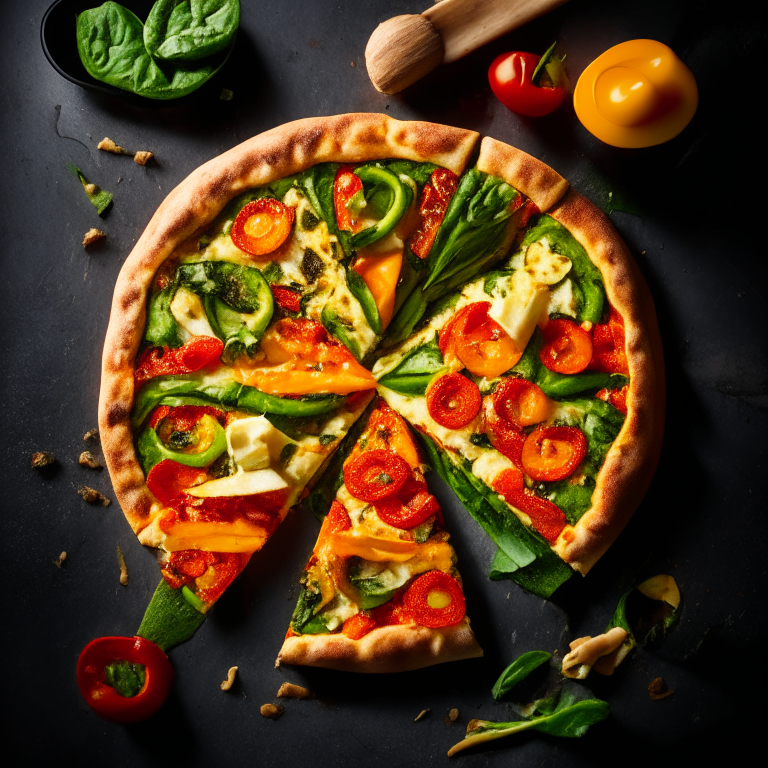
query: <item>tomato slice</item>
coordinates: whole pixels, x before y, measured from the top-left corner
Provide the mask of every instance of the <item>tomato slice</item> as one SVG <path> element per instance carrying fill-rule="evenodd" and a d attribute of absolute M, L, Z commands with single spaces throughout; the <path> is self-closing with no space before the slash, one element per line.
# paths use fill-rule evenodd
<path fill-rule="evenodd" d="M 203 469 L 193 467 L 182 464 L 171 459 L 164 459 L 152 468 L 147 477 L 147 487 L 160 502 L 167 504 L 172 500 L 180 495 L 185 490 L 208 480 L 207 472 Z"/>
<path fill-rule="evenodd" d="M 427 258 L 435 239 L 438 230 L 453 196 L 458 186 L 458 177 L 452 172 L 445 169 L 437 169 L 431 174 L 430 181 L 423 187 L 419 210 L 421 221 L 417 229 L 409 240 L 408 244 L 412 252 L 421 259 Z"/>
<path fill-rule="evenodd" d="M 433 570 L 423 574 L 413 581 L 404 594 L 403 605 L 418 625 L 433 628 L 437 628 L 455 625 L 463 619 L 466 611 L 465 600 L 460 584 L 455 578 L 441 571 Z"/>
<path fill-rule="evenodd" d="M 507 502 L 529 516 L 533 527 L 538 532 L 551 544 L 556 541 L 568 521 L 563 512 L 549 500 L 542 498 L 529 491 L 525 491 L 512 496 Z"/>
<path fill-rule="evenodd" d="M 351 617 L 345 621 L 342 627 L 342 634 L 353 640 L 359 640 L 377 627 L 377 623 L 373 618 L 365 613 L 361 612 Z"/>
<path fill-rule="evenodd" d="M 593 333 L 593 355 L 588 369 L 600 372 L 629 375 L 629 370 L 625 344 L 625 333 L 623 317 L 611 305 L 608 323 L 594 325 Z"/>
<path fill-rule="evenodd" d="M 535 480 L 555 481 L 564 479 L 574 472 L 586 455 L 587 449 L 587 441 L 583 432 L 576 427 L 566 426 L 540 426 L 526 438 L 522 451 L 522 462 L 524 471 Z"/>
<path fill-rule="evenodd" d="M 363 453 L 358 457 L 344 466 L 344 481 L 348 491 L 356 498 L 369 503 L 379 501 L 395 494 L 401 489 L 411 474 L 411 469 L 405 460 L 392 452 L 382 449 L 375 449 Z"/>
<path fill-rule="evenodd" d="M 280 308 L 286 311 L 296 313 L 300 312 L 301 306 L 301 294 L 298 292 L 283 286 L 273 285 L 269 285 L 275 301 Z"/>
<path fill-rule="evenodd" d="M 426 393 L 427 409 L 433 420 L 443 427 L 450 429 L 460 429 L 471 423 L 479 413 L 482 403 L 482 397 L 476 384 L 459 373 L 452 373 L 439 377 L 431 382 Z"/>
<path fill-rule="evenodd" d="M 114 722 L 129 723 L 142 721 L 154 714 L 164 703 L 170 691 L 174 677 L 173 669 L 166 655 L 158 645 L 141 637 L 101 637 L 89 643 L 80 654 L 77 665 L 77 680 L 81 695 L 98 717 Z M 143 685 L 135 695 L 124 695 L 106 681 L 112 668 L 134 664 L 133 670 L 144 675 Z"/>
<path fill-rule="evenodd" d="M 518 429 L 540 423 L 548 418 L 551 407 L 549 399 L 537 385 L 522 378 L 508 378 L 501 382 L 492 393 L 491 398 L 494 410 L 503 421 Z"/>
<path fill-rule="evenodd" d="M 592 359 L 593 349 L 592 340 L 589 333 L 573 321 L 561 318 L 549 321 L 543 329 L 544 343 L 539 353 L 540 361 L 550 370 L 564 374 L 576 374 L 586 369 Z"/>
<path fill-rule="evenodd" d="M 329 533 L 333 533 L 351 529 L 351 522 L 347 510 L 338 500 L 334 500 L 328 513 L 326 520 L 326 525 Z"/>
<path fill-rule="evenodd" d="M 603 399 L 625 415 L 627 415 L 628 411 L 627 403 L 628 385 L 626 385 L 620 389 L 603 389 L 597 392 L 595 396 L 598 398 Z"/>
<path fill-rule="evenodd" d="M 445 361 L 450 364 L 452 359 L 458 359 L 473 375 L 494 378 L 511 369 L 519 360 L 522 354 L 516 347 L 512 339 L 497 322 L 489 317 L 490 302 L 474 302 L 462 308 L 452 319 L 439 334 L 439 345 Z"/>
<path fill-rule="evenodd" d="M 439 505 L 436 498 L 429 492 L 425 482 L 411 479 L 405 483 L 403 487 L 398 493 L 375 504 L 376 512 L 382 521 L 397 528 L 404 529 L 412 529 L 440 511 Z"/>
<path fill-rule="evenodd" d="M 273 198 L 261 198 L 245 205 L 236 218 L 232 226 L 230 234 L 233 243 L 241 250 L 253 256 L 262 256 L 274 251 L 284 243 L 290 234 L 295 216 L 295 209 Z"/>
<path fill-rule="evenodd" d="M 334 205 L 338 229 L 346 231 L 355 231 L 355 223 L 352 218 L 352 213 L 348 206 L 354 196 L 363 190 L 362 180 L 353 172 L 353 165 L 342 165 L 337 171 L 334 181 Z"/>
<path fill-rule="evenodd" d="M 146 349 L 138 359 L 134 375 L 135 388 L 139 388 L 147 381 L 155 377 L 165 375 L 178 375 L 197 371 L 218 359 L 223 352 L 224 344 L 220 339 L 206 336 L 198 336 L 192 338 L 181 347 L 173 349 L 166 347 L 155 347 Z"/>

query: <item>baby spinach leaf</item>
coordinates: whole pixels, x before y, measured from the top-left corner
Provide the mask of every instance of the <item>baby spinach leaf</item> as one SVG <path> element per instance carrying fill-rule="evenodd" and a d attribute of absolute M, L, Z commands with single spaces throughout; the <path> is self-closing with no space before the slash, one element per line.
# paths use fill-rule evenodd
<path fill-rule="evenodd" d="M 381 165 L 397 176 L 401 175 L 406 175 L 413 179 L 419 187 L 423 186 L 429 181 L 432 173 L 440 167 L 432 163 L 426 163 L 417 161 L 398 159 L 383 161 Z"/>
<path fill-rule="evenodd" d="M 408 352 L 396 367 L 380 378 L 379 384 L 401 394 L 410 395 L 424 395 L 427 386 L 434 376 L 445 368 L 442 354 L 439 348 L 437 335 L 429 342 L 419 346 Z"/>
<path fill-rule="evenodd" d="M 550 659 L 553 654 L 543 651 L 532 651 L 523 654 L 519 657 L 506 668 L 493 686 L 492 693 L 494 700 L 498 701 L 508 693 L 532 672 Z"/>
<path fill-rule="evenodd" d="M 591 506 L 595 483 L 592 478 L 586 478 L 584 485 L 572 484 L 565 480 L 548 484 L 546 491 L 546 497 L 562 510 L 570 524 L 574 525 Z"/>
<path fill-rule="evenodd" d="M 316 608 L 323 597 L 318 589 L 313 590 L 305 587 L 301 592 L 290 623 L 291 629 L 298 632 L 302 632 L 304 627 L 314 615 Z"/>
<path fill-rule="evenodd" d="M 222 51 L 231 41 L 239 27 L 240 13 L 239 0 L 157 0 L 151 10 L 143 30 L 143 40 L 147 50 L 154 59 L 174 61 L 186 61 L 199 59 Z"/>
<path fill-rule="evenodd" d="M 98 80 L 145 97 L 160 100 L 179 98 L 195 90 L 211 77 L 224 62 L 208 61 L 197 66 L 184 63 L 166 65 L 163 69 L 154 61 L 144 46 L 142 22 L 131 11 L 116 3 L 109 1 L 96 8 L 85 11 L 78 16 L 76 25 L 78 50 L 82 63 L 90 75 Z"/>
<path fill-rule="evenodd" d="M 182 342 L 180 337 L 178 324 L 170 309 L 170 305 L 176 291 L 176 283 L 172 283 L 150 297 L 148 305 L 145 335 L 145 341 L 154 346 L 167 346 L 173 348 L 181 346 Z"/>
<path fill-rule="evenodd" d="M 67 164 L 67 168 L 73 175 L 79 179 L 90 202 L 95 207 L 98 214 L 100 215 L 109 207 L 112 202 L 113 198 L 112 194 L 99 188 L 94 184 L 90 183 L 80 169 L 75 164 Z"/>

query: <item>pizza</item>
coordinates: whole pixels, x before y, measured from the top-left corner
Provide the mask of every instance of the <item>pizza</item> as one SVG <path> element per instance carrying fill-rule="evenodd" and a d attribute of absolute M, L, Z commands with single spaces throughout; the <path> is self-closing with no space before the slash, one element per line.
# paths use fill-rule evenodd
<path fill-rule="evenodd" d="M 201 612 L 212 605 L 300 500 L 325 520 L 314 558 L 322 562 L 354 557 L 359 584 L 383 561 L 341 548 L 340 504 L 355 531 L 368 517 L 348 485 L 328 482 L 344 463 L 367 454 L 355 436 L 371 418 L 389 418 L 403 442 L 382 447 L 410 467 L 408 488 L 425 496 L 425 455 L 499 547 L 491 577 L 510 577 L 537 594 L 548 595 L 575 570 L 585 574 L 626 524 L 649 482 L 659 453 L 663 419 L 663 369 L 653 304 L 630 254 L 606 219 L 550 167 L 514 148 L 464 129 L 365 114 L 298 120 L 258 136 L 203 165 L 178 186 L 161 205 L 123 266 L 116 285 L 103 359 L 99 422 L 105 457 L 119 503 L 140 541 L 157 553 L 165 581 Z M 405 669 L 480 652 L 466 620 L 429 631 L 415 621 L 375 624 L 386 609 L 350 598 L 352 565 L 346 562 L 337 581 L 306 576 L 302 617 L 309 602 L 315 634 L 295 617 L 281 659 L 359 669 Z M 389 570 L 385 580 L 399 602 L 418 579 L 451 579 L 463 593 L 438 511 L 421 529 L 384 525 L 383 539 L 441 545 L 429 571 Z M 545 472 L 531 472 L 530 442 Z M 421 448 L 413 442 L 402 418 L 418 431 Z M 390 646 L 375 642 L 377 633 L 395 638 Z M 568 473 L 553 469 L 566 452 Z M 377 388 L 383 398 L 368 417 Z"/>
<path fill-rule="evenodd" d="M 382 400 L 372 410 L 357 441 L 346 451 L 340 469 L 328 479 L 338 490 L 323 522 L 316 544 L 302 578 L 302 590 L 277 664 L 299 664 L 351 671 L 387 673 L 414 669 L 437 663 L 481 656 L 482 652 L 470 628 L 462 584 L 438 502 L 428 490 L 424 475 L 429 468 L 405 421 Z"/>

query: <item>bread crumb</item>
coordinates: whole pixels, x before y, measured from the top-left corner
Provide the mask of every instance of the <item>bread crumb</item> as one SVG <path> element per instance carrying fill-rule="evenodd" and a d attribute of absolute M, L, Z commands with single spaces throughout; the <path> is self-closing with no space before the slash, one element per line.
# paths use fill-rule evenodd
<path fill-rule="evenodd" d="M 134 162 L 138 164 L 143 166 L 147 164 L 147 162 L 154 158 L 154 154 L 149 151 L 137 151 L 134 155 Z"/>
<path fill-rule="evenodd" d="M 451 708 L 445 720 L 446 725 L 450 725 L 454 723 L 458 720 L 459 716 L 459 710 L 456 708 Z"/>
<path fill-rule="evenodd" d="M 661 677 L 657 677 L 648 685 L 648 691 L 651 699 L 658 700 L 668 697 L 674 693 L 674 689 L 669 689 L 664 681 Z"/>
<path fill-rule="evenodd" d="M 88 247 L 106 238 L 106 233 L 103 231 L 96 228 L 90 228 L 84 236 L 82 243 L 83 247 Z"/>
<path fill-rule="evenodd" d="M 90 451 L 83 451 L 78 458 L 78 462 L 81 466 L 85 466 L 90 468 L 99 470 L 104 469 L 102 465 Z"/>
<path fill-rule="evenodd" d="M 99 433 L 97 427 L 89 430 L 84 434 L 83 439 L 85 441 L 93 440 L 97 438 Z"/>
<path fill-rule="evenodd" d="M 283 715 L 284 709 L 282 706 L 269 703 L 261 706 L 260 709 L 260 713 L 263 717 L 277 720 Z"/>
<path fill-rule="evenodd" d="M 87 195 L 92 196 L 97 194 L 101 190 L 96 184 L 90 183 L 84 184 L 84 189 Z"/>
<path fill-rule="evenodd" d="M 118 543 L 117 550 L 117 557 L 120 570 L 120 575 L 119 580 L 121 585 L 126 586 L 128 585 L 128 574 L 126 562 L 123 553 Z"/>
<path fill-rule="evenodd" d="M 113 141 L 106 137 L 97 145 L 97 149 L 117 154 L 130 154 L 126 149 L 118 145 Z"/>
<path fill-rule="evenodd" d="M 105 507 L 111 505 L 111 500 L 105 497 L 103 494 L 96 490 L 87 486 L 83 486 L 76 491 L 84 500 L 90 504 L 100 504 Z"/>
<path fill-rule="evenodd" d="M 354 61 L 351 61 L 350 64 L 350 66 L 354 68 L 356 65 Z"/>
<path fill-rule="evenodd" d="M 48 452 L 33 452 L 31 459 L 31 466 L 34 468 L 42 468 L 53 464 L 56 460 L 53 454 Z"/>
<path fill-rule="evenodd" d="M 414 720 L 414 722 L 417 722 L 423 719 L 429 715 L 431 711 L 429 708 L 428 708 L 421 711 Z"/>
<path fill-rule="evenodd" d="M 56 560 L 52 561 L 57 568 L 61 569 L 66 561 L 67 555 L 67 551 L 62 551 Z"/>
<path fill-rule="evenodd" d="M 221 690 L 226 691 L 230 690 L 233 686 L 238 668 L 237 666 L 232 666 L 228 671 L 226 679 L 220 684 Z"/>
<path fill-rule="evenodd" d="M 286 682 L 282 684 L 277 694 L 278 698 L 308 699 L 314 697 L 311 691 L 305 687 Z"/>
<path fill-rule="evenodd" d="M 222 88 L 219 99 L 223 101 L 231 101 L 234 95 L 232 90 L 226 88 Z"/>

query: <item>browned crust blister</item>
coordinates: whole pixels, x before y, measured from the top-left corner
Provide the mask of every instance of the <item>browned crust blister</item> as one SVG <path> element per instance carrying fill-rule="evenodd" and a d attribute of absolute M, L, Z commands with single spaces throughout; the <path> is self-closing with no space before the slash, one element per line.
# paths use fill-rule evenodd
<path fill-rule="evenodd" d="M 480 171 L 501 178 L 529 198 L 542 212 L 547 211 L 563 196 L 569 187 L 569 183 L 549 166 L 532 156 L 516 148 L 485 136 L 481 141 L 479 154 L 476 165 Z"/>
<path fill-rule="evenodd" d="M 116 284 L 102 362 L 102 379 L 99 404 L 99 427 L 106 460 L 117 498 L 133 530 L 138 533 L 148 526 L 161 507 L 147 487 L 135 453 L 130 421 L 134 393 L 133 378 L 134 364 L 143 333 L 148 292 L 157 269 L 181 242 L 212 221 L 224 206 L 240 192 L 299 172 L 321 162 L 356 162 L 392 158 L 434 162 L 459 174 L 464 170 L 479 138 L 477 132 L 424 122 L 400 122 L 384 115 L 360 113 L 300 120 L 267 131 L 239 145 L 198 168 L 170 193 L 156 212 L 122 268 Z"/>
<path fill-rule="evenodd" d="M 359 640 L 353 640 L 342 634 L 302 635 L 286 638 L 275 665 L 287 664 L 320 667 L 342 671 L 353 671 L 371 673 L 388 673 L 408 671 L 446 662 L 481 657 L 483 653 L 466 618 L 455 626 L 433 629 L 412 624 L 387 626 L 376 628 Z"/>
<path fill-rule="evenodd" d="M 638 506 L 650 483 L 660 455 L 665 415 L 665 384 L 662 345 L 654 306 L 649 289 L 628 249 L 606 216 L 581 194 L 572 189 L 563 200 L 548 213 L 570 231 L 602 273 L 608 299 L 624 319 L 630 381 L 627 418 L 598 475 L 591 507 L 566 536 L 561 536 L 555 547 L 558 554 L 576 570 L 584 575 L 605 552 L 623 529 Z"/>

